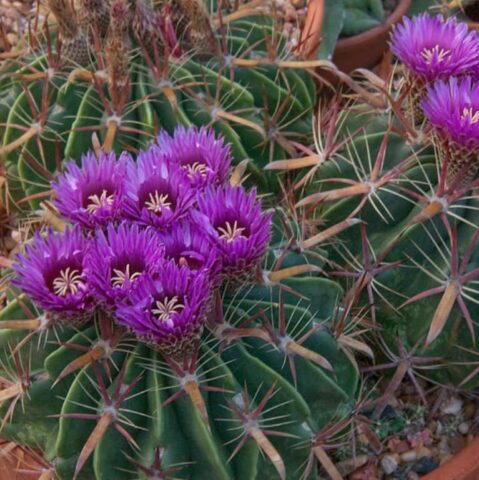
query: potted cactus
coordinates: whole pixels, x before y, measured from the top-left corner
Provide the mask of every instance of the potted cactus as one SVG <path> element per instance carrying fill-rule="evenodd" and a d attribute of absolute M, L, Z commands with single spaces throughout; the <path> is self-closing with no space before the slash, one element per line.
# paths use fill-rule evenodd
<path fill-rule="evenodd" d="M 301 38 L 304 50 L 309 56 L 332 60 L 341 71 L 349 73 L 358 68 L 371 68 L 378 64 L 386 50 L 390 33 L 394 25 L 398 23 L 404 15 L 416 13 L 426 10 L 437 3 L 433 0 L 413 2 L 409 0 L 402 0 L 387 2 L 380 0 L 364 0 L 360 1 L 350 0 L 331 1 L 325 0 L 312 0 L 309 4 L 307 16 Z M 328 81 L 332 75 L 327 75 Z"/>
<path fill-rule="evenodd" d="M 303 33 L 303 40 L 310 55 L 332 60 L 340 70 L 348 73 L 358 68 L 371 68 L 378 63 L 387 48 L 387 43 L 392 26 L 398 22 L 408 11 L 411 5 L 411 0 L 399 0 L 391 10 L 384 9 L 383 0 L 367 0 L 358 2 L 353 0 L 331 1 L 317 0 L 310 3 Z M 323 16 L 317 12 L 322 10 L 327 21 L 323 21 Z"/>

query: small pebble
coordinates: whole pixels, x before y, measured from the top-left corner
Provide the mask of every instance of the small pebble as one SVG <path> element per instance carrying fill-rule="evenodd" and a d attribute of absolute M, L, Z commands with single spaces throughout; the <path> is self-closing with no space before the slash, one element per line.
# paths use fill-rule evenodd
<path fill-rule="evenodd" d="M 422 446 L 416 450 L 417 458 L 427 458 L 432 456 L 432 453 L 430 449 L 426 447 Z"/>
<path fill-rule="evenodd" d="M 438 467 L 438 462 L 435 460 L 431 458 L 424 457 L 419 460 L 414 464 L 413 469 L 416 473 L 422 474 L 426 474 L 434 470 Z"/>
<path fill-rule="evenodd" d="M 476 410 L 476 406 L 475 404 L 471 402 L 468 402 L 464 405 L 463 414 L 465 420 L 469 420 L 473 418 L 475 416 Z"/>
<path fill-rule="evenodd" d="M 367 463 L 369 458 L 368 455 L 359 455 L 354 458 L 351 458 L 347 460 L 340 462 L 336 465 L 340 473 L 344 476 L 348 475 L 355 470 L 363 466 Z"/>
<path fill-rule="evenodd" d="M 448 438 L 446 436 L 442 436 L 438 444 L 438 448 L 441 453 L 449 453 L 450 451 Z"/>
<path fill-rule="evenodd" d="M 436 427 L 435 431 L 436 435 L 440 435 L 442 434 L 444 430 L 444 426 L 443 426 L 442 422 L 438 421 L 436 423 Z"/>
<path fill-rule="evenodd" d="M 386 454 L 381 458 L 380 463 L 382 469 L 383 469 L 384 473 L 388 475 L 393 473 L 397 468 L 399 464 L 399 455 L 395 454 L 394 455 L 388 454 Z"/>
<path fill-rule="evenodd" d="M 466 435 L 468 432 L 470 428 L 470 426 L 469 422 L 463 422 L 458 425 L 458 430 L 462 435 Z"/>
<path fill-rule="evenodd" d="M 418 458 L 417 456 L 417 452 L 414 450 L 410 450 L 400 455 L 400 457 L 403 462 L 409 463 L 414 461 Z"/>
<path fill-rule="evenodd" d="M 450 397 L 442 404 L 440 409 L 443 414 L 448 415 L 456 415 L 460 413 L 462 409 L 463 403 L 463 402 L 460 398 L 456 397 Z"/>

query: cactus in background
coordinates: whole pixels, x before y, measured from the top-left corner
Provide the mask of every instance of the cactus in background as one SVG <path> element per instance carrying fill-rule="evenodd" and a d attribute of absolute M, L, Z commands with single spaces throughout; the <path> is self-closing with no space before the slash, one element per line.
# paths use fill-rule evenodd
<path fill-rule="evenodd" d="M 0 155 L 7 165 L 10 193 L 14 200 L 25 202 L 25 195 L 36 208 L 54 173 L 65 159 L 79 159 L 92 145 L 92 137 L 107 150 L 136 152 L 147 145 L 161 127 L 172 133 L 176 125 L 210 125 L 229 142 L 236 162 L 250 160 L 248 171 L 260 188 L 266 186 L 269 181 L 259 171 L 266 163 L 295 153 L 297 143 L 309 139 L 311 132 L 310 120 L 314 99 L 314 83 L 299 61 L 286 49 L 280 35 L 275 32 L 274 20 L 256 2 L 242 5 L 234 11 L 228 5 L 210 14 L 199 0 L 172 2 L 150 2 L 146 0 L 77 1 L 75 10 L 68 0 L 48 0 L 50 23 L 33 22 L 26 47 L 10 52 L 0 71 Z"/>
<path fill-rule="evenodd" d="M 476 347 L 478 329 L 476 320 L 479 314 L 479 247 L 479 206 L 477 168 L 477 101 L 473 93 L 478 82 L 469 77 L 440 80 L 428 88 L 422 101 L 425 118 L 422 130 L 418 131 L 408 116 L 406 99 L 410 86 L 407 81 L 397 82 L 390 78 L 385 81 L 370 74 L 372 93 L 367 91 L 346 109 L 333 102 L 320 110 L 317 152 L 309 157 L 273 163 L 266 168 L 292 171 L 309 166 L 307 173 L 300 169 L 293 186 L 298 195 L 295 206 L 299 221 L 315 221 L 329 232 L 350 219 L 360 219 L 359 223 L 338 234 L 339 241 L 327 247 L 329 264 L 327 270 L 330 278 L 342 279 L 343 285 L 369 313 L 372 320 L 379 328 L 379 343 L 390 358 L 397 358 L 400 376 L 419 374 L 440 382 L 474 389 L 479 380 Z M 475 36 L 462 36 L 467 48 L 477 49 Z M 438 35 L 437 53 L 448 39 Z M 421 49 L 422 37 L 411 39 Z M 455 51 L 450 51 L 447 58 L 455 59 Z"/>
<path fill-rule="evenodd" d="M 341 36 L 346 37 L 356 35 L 375 27 L 381 24 L 385 19 L 384 9 L 382 0 L 344 0 L 344 22 L 341 31 Z"/>
<path fill-rule="evenodd" d="M 320 243 L 331 236 L 307 238 L 292 218 L 278 205 L 275 215 L 263 211 L 254 190 L 247 193 L 242 186 L 229 186 L 230 148 L 212 137 L 211 131 L 177 129 L 173 139 L 163 132 L 155 145 L 140 153 L 136 163 L 127 154 L 87 154 L 80 169 L 73 161 L 55 183 L 58 210 L 75 225 L 62 232 L 37 233 L 15 264 L 13 285 L 23 290 L 10 289 L 8 304 L 0 315 L 3 436 L 44 451 L 45 471 L 62 479 L 194 478 L 199 479 L 316 478 L 317 463 L 331 462 L 322 446 L 324 430 L 335 418 L 346 423 L 353 413 L 359 374 L 353 352 L 364 346 L 353 330 L 354 313 L 343 301 L 343 291 L 337 283 L 317 276 L 326 261 Z M 349 228 L 356 222 L 345 222 L 338 231 Z"/>

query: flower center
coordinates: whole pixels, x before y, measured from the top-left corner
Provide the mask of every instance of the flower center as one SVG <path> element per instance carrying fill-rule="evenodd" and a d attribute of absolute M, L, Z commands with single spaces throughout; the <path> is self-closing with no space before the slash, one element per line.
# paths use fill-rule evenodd
<path fill-rule="evenodd" d="M 58 276 L 53 281 L 53 290 L 56 295 L 61 296 L 65 296 L 68 294 L 76 294 L 79 288 L 83 283 L 81 275 L 79 270 L 68 267 L 65 269 L 60 271 Z"/>
<path fill-rule="evenodd" d="M 127 264 L 124 270 L 118 269 L 113 269 L 112 284 L 115 287 L 122 287 L 127 279 L 130 284 L 131 283 L 138 278 L 141 274 L 140 272 L 130 272 L 130 266 L 131 265 Z"/>
<path fill-rule="evenodd" d="M 229 244 L 238 238 L 242 238 L 246 239 L 247 238 L 243 233 L 245 230 L 245 228 L 239 226 L 237 221 L 235 220 L 233 224 L 229 222 L 225 222 L 224 227 L 218 227 L 217 229 L 220 234 L 220 238 L 226 240 Z"/>
<path fill-rule="evenodd" d="M 462 120 L 468 119 L 470 123 L 470 124 L 474 124 L 478 122 L 479 122 L 479 111 L 477 110 L 473 110 L 473 108 L 471 107 L 464 107 L 462 112 L 461 119 Z"/>
<path fill-rule="evenodd" d="M 196 161 L 197 162 L 195 162 L 191 164 L 187 164 L 183 166 L 187 171 L 187 173 L 190 178 L 194 176 L 196 173 L 200 173 L 202 177 L 206 176 L 206 175 L 208 168 L 204 163 Z"/>
<path fill-rule="evenodd" d="M 86 209 L 88 213 L 93 214 L 99 209 L 104 207 L 108 207 L 112 205 L 114 196 L 113 194 L 108 194 L 108 191 L 105 189 L 103 189 L 101 195 L 96 194 L 88 196 L 89 203 L 87 204 Z"/>
<path fill-rule="evenodd" d="M 163 208 L 170 208 L 172 204 L 170 200 L 169 195 L 166 193 L 162 194 L 156 190 L 154 192 L 149 194 L 149 198 L 144 204 L 149 211 L 156 213 L 161 213 Z"/>
<path fill-rule="evenodd" d="M 450 55 L 451 51 L 447 49 L 443 48 L 436 44 L 433 48 L 424 48 L 420 53 L 423 58 L 428 65 L 432 64 L 433 60 L 436 59 L 438 63 L 442 62 Z"/>
<path fill-rule="evenodd" d="M 155 304 L 156 308 L 152 310 L 152 313 L 157 316 L 160 321 L 164 322 L 169 320 L 172 314 L 179 313 L 184 307 L 184 305 L 180 303 L 178 298 L 179 297 L 175 296 L 170 299 L 166 297 L 161 301 L 157 300 Z"/>

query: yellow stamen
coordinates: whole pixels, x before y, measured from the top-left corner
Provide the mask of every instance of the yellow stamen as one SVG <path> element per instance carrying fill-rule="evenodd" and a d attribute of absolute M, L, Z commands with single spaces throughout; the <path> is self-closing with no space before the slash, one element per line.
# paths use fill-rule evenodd
<path fill-rule="evenodd" d="M 461 120 L 468 118 L 470 123 L 473 124 L 477 123 L 479 120 L 479 111 L 474 111 L 472 107 L 464 107 L 463 110 L 461 117 Z"/>
<path fill-rule="evenodd" d="M 71 269 L 68 267 L 64 270 L 60 270 L 60 275 L 53 280 L 53 289 L 55 294 L 59 296 L 65 296 L 70 293 L 72 294 L 76 294 L 80 285 L 82 285 L 82 278 L 79 270 L 75 269 Z"/>
<path fill-rule="evenodd" d="M 188 176 L 191 177 L 195 175 L 195 174 L 199 172 L 203 177 L 206 176 L 207 170 L 208 170 L 207 166 L 203 163 L 199 162 L 195 162 L 192 164 L 188 164 L 184 165 L 184 167 L 187 171 L 188 172 Z"/>
<path fill-rule="evenodd" d="M 147 209 L 155 213 L 161 213 L 163 208 L 167 207 L 170 208 L 172 204 L 169 200 L 169 194 L 160 194 L 156 189 L 155 192 L 149 194 L 149 201 L 144 202 Z"/>
<path fill-rule="evenodd" d="M 180 303 L 177 296 L 175 296 L 170 299 L 167 297 L 164 298 L 163 301 L 157 300 L 156 303 L 156 308 L 152 310 L 152 313 L 157 316 L 160 321 L 164 322 L 170 319 L 171 315 L 175 313 L 179 313 L 184 307 L 184 305 Z"/>
<path fill-rule="evenodd" d="M 429 65 L 431 64 L 434 58 L 436 58 L 438 63 L 440 63 L 446 59 L 450 55 L 451 51 L 447 49 L 443 48 L 437 45 L 430 49 L 424 48 L 420 53 L 423 58 L 424 58 L 425 62 Z"/>
<path fill-rule="evenodd" d="M 113 203 L 113 199 L 114 195 L 112 194 L 108 195 L 108 191 L 104 189 L 99 197 L 97 194 L 91 195 L 88 198 L 90 201 L 86 208 L 87 212 L 93 215 L 97 210 L 106 206 L 111 206 Z"/>
<path fill-rule="evenodd" d="M 226 222 L 224 227 L 218 227 L 217 230 L 221 233 L 220 238 L 221 238 L 227 241 L 227 243 L 231 243 L 238 238 L 247 238 L 243 233 L 245 229 L 244 227 L 239 227 L 237 221 L 234 222 L 232 226 L 230 222 Z"/>
<path fill-rule="evenodd" d="M 130 273 L 130 266 L 131 265 L 127 264 L 124 271 L 117 269 L 113 269 L 114 276 L 112 276 L 112 285 L 116 287 L 122 287 L 127 279 L 131 283 L 142 274 L 139 272 Z"/>

